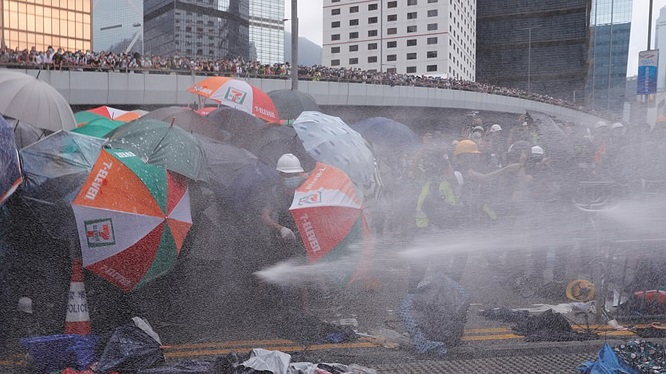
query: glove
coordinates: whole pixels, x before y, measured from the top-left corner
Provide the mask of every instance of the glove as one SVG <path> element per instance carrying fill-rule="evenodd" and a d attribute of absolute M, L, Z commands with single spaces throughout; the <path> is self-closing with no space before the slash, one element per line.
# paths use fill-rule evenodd
<path fill-rule="evenodd" d="M 286 227 L 282 227 L 279 232 L 280 232 L 281 237 L 286 240 L 294 240 L 297 238 L 296 237 L 293 231 L 290 229 Z"/>

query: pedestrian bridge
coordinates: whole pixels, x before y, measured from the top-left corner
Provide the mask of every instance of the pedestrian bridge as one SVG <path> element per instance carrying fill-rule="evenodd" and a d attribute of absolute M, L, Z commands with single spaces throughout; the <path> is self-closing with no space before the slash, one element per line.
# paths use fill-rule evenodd
<path fill-rule="evenodd" d="M 400 107 L 458 109 L 474 111 L 490 111 L 506 113 L 523 113 L 527 110 L 540 112 L 557 117 L 559 120 L 591 125 L 602 119 L 599 117 L 560 106 L 513 97 L 467 91 L 410 86 L 396 86 L 341 82 L 306 81 L 302 80 L 299 84 L 299 90 L 311 94 L 320 106 L 335 107 Z M 150 106 L 183 105 L 190 105 L 196 102 L 196 97 L 185 90 L 206 76 L 191 75 L 136 73 L 71 71 L 40 71 L 39 78 L 55 87 L 68 101 L 72 105 L 88 105 L 131 106 L 138 108 Z M 269 79 L 247 78 L 248 82 L 267 92 L 291 87 L 291 81 L 287 79 Z M 20 70 L 32 75 L 37 75 L 39 71 L 31 69 Z"/>

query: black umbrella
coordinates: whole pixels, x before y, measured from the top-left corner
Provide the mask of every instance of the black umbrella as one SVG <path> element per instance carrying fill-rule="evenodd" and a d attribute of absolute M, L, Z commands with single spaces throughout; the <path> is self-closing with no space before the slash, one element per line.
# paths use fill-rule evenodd
<path fill-rule="evenodd" d="M 291 153 L 298 157 L 301 162 L 302 166 L 305 170 L 311 170 L 315 164 L 315 160 L 308 154 L 296 132 L 291 126 L 268 126 L 253 134 L 248 143 L 244 147 L 257 156 L 263 162 L 269 166 L 274 167 L 281 156 L 286 153 Z"/>
<path fill-rule="evenodd" d="M 107 140 L 65 131 L 60 131 L 24 148 L 20 151 L 25 179 L 22 190 L 21 198 L 34 213 L 52 236 L 67 239 L 76 236 L 76 228 L 70 205 L 89 175 L 102 147 Z"/>
<path fill-rule="evenodd" d="M 543 113 L 537 112 L 528 112 L 529 117 L 531 117 L 539 132 L 539 144 L 545 149 L 546 153 L 555 167 L 561 167 L 568 168 L 574 155 L 573 146 L 570 139 L 551 117 Z"/>
<path fill-rule="evenodd" d="M 244 168 L 255 165 L 259 162 L 256 156 L 247 150 L 242 148 L 237 147 L 225 142 L 221 142 L 204 136 L 195 136 L 204 152 L 206 159 L 206 171 L 210 182 L 219 187 L 229 187 Z"/>
<path fill-rule="evenodd" d="M 228 141 L 237 146 L 244 146 L 249 142 L 256 132 L 267 126 L 276 126 L 270 125 L 248 113 L 231 107 L 221 106 L 206 116 L 207 120 L 215 127 L 229 133 Z"/>
<path fill-rule="evenodd" d="M 268 95 L 272 100 L 279 114 L 280 119 L 289 120 L 295 119 L 304 111 L 321 111 L 315 99 L 309 94 L 298 90 L 282 89 L 268 92 Z"/>
<path fill-rule="evenodd" d="M 155 109 L 141 118 L 144 119 L 155 119 L 176 125 L 187 132 L 200 134 L 216 140 L 227 140 L 229 137 L 229 133 L 223 130 L 218 126 L 213 125 L 208 118 L 197 113 L 189 107 L 171 106 Z"/>
<path fill-rule="evenodd" d="M 401 123 L 391 119 L 383 117 L 373 117 L 362 120 L 356 123 L 351 126 L 354 130 L 358 132 L 368 141 L 381 148 L 389 149 L 393 152 L 398 151 L 407 151 L 421 144 L 421 139 L 416 133 L 407 126 Z"/>

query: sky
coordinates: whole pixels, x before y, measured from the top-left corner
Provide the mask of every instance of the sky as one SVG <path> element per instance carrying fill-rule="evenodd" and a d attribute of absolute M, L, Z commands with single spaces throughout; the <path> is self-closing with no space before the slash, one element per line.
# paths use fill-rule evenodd
<path fill-rule="evenodd" d="M 649 4 L 650 0 L 634 0 L 633 4 L 632 19 L 632 24 L 627 75 L 632 76 L 637 75 L 638 63 L 638 53 L 642 50 L 647 49 L 647 25 L 649 10 Z M 299 35 L 306 38 L 319 45 L 322 45 L 322 8 L 323 0 L 298 0 L 299 31 Z M 659 10 L 666 5 L 666 0 L 653 0 L 652 44 L 654 47 L 654 28 L 659 14 Z M 291 18 L 291 0 L 285 0 L 285 18 Z M 291 27 L 288 21 L 286 24 L 287 30 Z M 666 58 L 666 51 L 662 54 L 662 58 Z"/>

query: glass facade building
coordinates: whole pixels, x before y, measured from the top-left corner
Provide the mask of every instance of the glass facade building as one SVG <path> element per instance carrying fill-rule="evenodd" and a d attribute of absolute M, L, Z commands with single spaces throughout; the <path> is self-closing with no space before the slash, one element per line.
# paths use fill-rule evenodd
<path fill-rule="evenodd" d="M 538 93 L 577 102 L 584 96 L 587 73 L 589 18 L 591 7 L 591 0 L 508 0 L 504 1 L 490 0 L 477 0 L 477 48 L 476 81 Z"/>
<path fill-rule="evenodd" d="M 250 0 L 250 16 L 249 31 L 250 53 L 250 59 L 259 61 L 265 64 L 281 63 L 285 62 L 284 23 L 284 1 L 278 0 Z"/>
<path fill-rule="evenodd" d="M 91 48 L 91 0 L 0 0 L 0 11 L 1 17 L 0 22 L 1 41 L 3 45 L 11 48 L 28 49 L 34 46 L 38 50 L 45 51 L 49 45 L 56 49 L 60 48 L 71 51 L 82 50 L 87 50 Z"/>
<path fill-rule="evenodd" d="M 249 0 L 210 0 L 206 1 L 190 0 L 144 0 L 144 46 L 146 54 L 165 56 L 187 56 L 191 58 L 231 58 L 242 57 L 249 60 Z"/>
<path fill-rule="evenodd" d="M 96 51 L 102 51 L 125 52 L 131 44 L 129 51 L 141 53 L 143 40 L 143 1 L 139 0 L 93 0 L 92 20 L 93 18 L 92 48 Z"/>
<path fill-rule="evenodd" d="M 625 100 L 625 93 L 630 35 L 632 12 L 632 0 L 593 0 L 590 15 L 590 32 L 589 69 L 586 94 L 588 107 L 613 111 L 621 111 Z"/>

